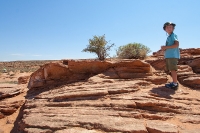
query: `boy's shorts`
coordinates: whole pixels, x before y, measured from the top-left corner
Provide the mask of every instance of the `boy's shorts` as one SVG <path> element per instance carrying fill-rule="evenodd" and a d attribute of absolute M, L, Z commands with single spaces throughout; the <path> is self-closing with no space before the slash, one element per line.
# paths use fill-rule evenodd
<path fill-rule="evenodd" d="M 173 70 L 177 71 L 177 69 L 178 59 L 176 58 L 166 58 L 166 70 L 168 71 L 172 71 Z"/>

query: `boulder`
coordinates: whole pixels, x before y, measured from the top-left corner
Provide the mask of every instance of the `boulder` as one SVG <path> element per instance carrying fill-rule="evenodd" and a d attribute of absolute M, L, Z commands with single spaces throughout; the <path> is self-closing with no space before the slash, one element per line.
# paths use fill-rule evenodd
<path fill-rule="evenodd" d="M 196 58 L 196 59 L 188 61 L 187 63 L 191 68 L 192 66 L 193 71 L 197 73 L 200 73 L 200 58 Z"/>
<path fill-rule="evenodd" d="M 28 83 L 28 81 L 30 77 L 31 76 L 22 76 L 18 78 L 18 84 L 24 84 Z"/>

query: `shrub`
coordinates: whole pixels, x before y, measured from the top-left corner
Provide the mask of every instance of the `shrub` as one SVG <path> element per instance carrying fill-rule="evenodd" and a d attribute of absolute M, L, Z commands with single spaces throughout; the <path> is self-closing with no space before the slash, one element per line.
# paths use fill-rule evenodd
<path fill-rule="evenodd" d="M 152 51 L 146 46 L 142 44 L 138 43 L 129 43 L 129 44 L 122 46 L 119 47 L 117 51 L 117 54 L 118 58 L 125 59 L 144 59 L 148 56 L 146 55 Z"/>
<path fill-rule="evenodd" d="M 107 56 L 108 58 L 109 54 L 110 53 L 108 53 L 114 45 L 115 44 L 112 44 L 108 45 L 109 42 L 107 40 L 106 42 L 105 35 L 101 36 L 96 36 L 96 35 L 91 39 L 89 39 L 89 45 L 86 45 L 88 46 L 84 49 L 83 50 L 82 52 L 86 52 L 95 53 L 98 57 L 99 60 L 105 60 Z"/>

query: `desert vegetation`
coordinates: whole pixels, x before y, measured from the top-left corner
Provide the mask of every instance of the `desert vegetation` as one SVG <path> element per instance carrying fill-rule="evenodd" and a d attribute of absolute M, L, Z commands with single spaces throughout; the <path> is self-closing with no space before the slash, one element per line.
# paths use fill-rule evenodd
<path fill-rule="evenodd" d="M 92 39 L 89 39 L 89 45 L 87 45 L 87 46 L 84 50 L 83 48 L 83 52 L 87 52 L 94 53 L 97 55 L 99 60 L 105 60 L 107 56 L 108 57 L 109 56 L 109 52 L 114 45 L 114 42 L 113 44 L 109 44 L 111 43 L 105 39 L 105 35 L 99 36 L 94 35 Z"/>
<path fill-rule="evenodd" d="M 114 58 L 125 59 L 145 59 L 147 56 L 151 51 L 148 47 L 140 43 L 129 43 L 129 44 L 121 46 L 117 49 L 116 54 L 117 56 Z M 114 43 L 109 45 L 109 41 L 106 41 L 105 36 L 106 35 L 100 36 L 96 36 L 96 35 L 91 39 L 89 39 L 89 44 L 87 46 L 82 52 L 86 52 L 95 53 L 98 57 L 99 60 L 105 60 L 108 56 L 109 58 L 109 52 L 114 45 Z"/>
<path fill-rule="evenodd" d="M 151 51 L 150 48 L 149 48 L 146 46 L 140 43 L 129 43 L 129 44 L 122 46 L 119 47 L 117 51 L 117 57 L 123 59 L 145 59 L 147 57 L 148 53 L 152 52 Z"/>

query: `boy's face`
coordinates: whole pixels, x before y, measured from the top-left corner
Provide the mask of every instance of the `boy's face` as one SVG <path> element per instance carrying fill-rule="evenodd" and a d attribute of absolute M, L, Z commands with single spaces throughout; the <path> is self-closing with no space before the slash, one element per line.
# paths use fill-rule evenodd
<path fill-rule="evenodd" d="M 165 29 L 165 31 L 169 34 L 171 34 L 172 33 L 174 29 L 173 25 L 167 25 Z"/>

